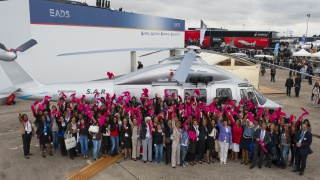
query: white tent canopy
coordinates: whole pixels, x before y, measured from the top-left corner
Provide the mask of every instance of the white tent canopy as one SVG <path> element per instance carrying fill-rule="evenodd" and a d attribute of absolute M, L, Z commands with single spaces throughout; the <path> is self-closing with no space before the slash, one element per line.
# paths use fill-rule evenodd
<path fill-rule="evenodd" d="M 312 55 L 312 54 L 303 49 L 300 50 L 300 51 L 293 53 L 293 56 L 304 56 L 311 57 Z"/>
<path fill-rule="evenodd" d="M 320 51 L 318 52 L 313 54 L 312 56 L 315 57 L 320 58 Z"/>
<path fill-rule="evenodd" d="M 268 59 L 273 59 L 275 57 L 268 55 L 256 55 L 253 57 L 258 58 L 262 58 L 266 57 Z"/>

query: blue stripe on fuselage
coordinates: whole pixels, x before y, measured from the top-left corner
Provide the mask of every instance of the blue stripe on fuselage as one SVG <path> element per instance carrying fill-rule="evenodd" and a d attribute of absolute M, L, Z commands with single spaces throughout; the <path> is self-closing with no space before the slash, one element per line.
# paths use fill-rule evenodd
<path fill-rule="evenodd" d="M 24 95 L 17 98 L 23 99 L 26 99 L 32 96 L 32 94 L 28 95 Z"/>

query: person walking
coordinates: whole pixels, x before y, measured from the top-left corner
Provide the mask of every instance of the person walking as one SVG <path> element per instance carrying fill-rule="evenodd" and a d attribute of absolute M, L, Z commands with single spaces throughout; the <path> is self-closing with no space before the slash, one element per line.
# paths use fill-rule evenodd
<path fill-rule="evenodd" d="M 294 144 L 295 142 L 297 147 L 296 154 L 296 163 L 295 161 L 296 168 L 292 171 L 295 172 L 300 172 L 299 175 L 303 175 L 306 166 L 306 162 L 308 155 L 312 154 L 313 152 L 310 147 L 312 143 L 312 135 L 308 130 L 307 132 L 307 127 L 304 123 L 301 127 L 302 129 L 296 133 L 295 137 L 294 138 Z"/>
<path fill-rule="evenodd" d="M 287 96 L 291 97 L 289 96 L 291 96 L 291 88 L 293 87 L 294 83 L 293 78 L 292 80 L 292 75 L 290 74 L 285 83 L 285 87 L 287 88 L 286 91 Z"/>
<path fill-rule="evenodd" d="M 295 97 L 299 97 L 300 87 L 301 89 L 301 83 L 302 79 L 301 78 L 301 74 L 297 74 L 299 75 L 295 78 L 294 88 L 295 86 Z"/>
<path fill-rule="evenodd" d="M 275 82 L 275 80 L 276 70 L 274 66 L 272 67 L 271 68 L 271 74 L 270 72 L 271 78 L 271 83 L 272 81 Z"/>
<path fill-rule="evenodd" d="M 320 94 L 319 89 L 319 82 L 316 82 L 314 86 L 312 91 L 313 97 L 313 107 L 316 108 L 317 108 L 318 103 L 319 99 L 319 92 Z"/>

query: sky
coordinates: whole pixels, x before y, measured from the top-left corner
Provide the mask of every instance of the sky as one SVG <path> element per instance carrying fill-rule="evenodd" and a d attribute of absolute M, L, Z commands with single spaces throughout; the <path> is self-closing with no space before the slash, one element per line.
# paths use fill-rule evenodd
<path fill-rule="evenodd" d="M 320 0 L 234 0 L 227 0 L 223 1 L 211 0 L 137 0 L 111 0 L 111 7 L 115 9 L 122 7 L 124 11 L 158 16 L 183 19 L 186 20 L 186 28 L 193 27 L 200 27 L 200 21 L 201 19 L 206 23 L 208 27 L 217 28 L 225 28 L 229 30 L 241 30 L 266 31 L 270 30 L 279 32 L 280 36 L 286 35 L 288 29 L 293 31 L 293 36 L 301 36 L 306 33 L 307 25 L 307 14 L 311 14 L 309 21 L 308 36 L 311 36 L 315 34 L 320 35 L 320 13 L 319 9 L 320 5 Z M 88 4 L 96 2 L 94 0 L 86 0 Z"/>

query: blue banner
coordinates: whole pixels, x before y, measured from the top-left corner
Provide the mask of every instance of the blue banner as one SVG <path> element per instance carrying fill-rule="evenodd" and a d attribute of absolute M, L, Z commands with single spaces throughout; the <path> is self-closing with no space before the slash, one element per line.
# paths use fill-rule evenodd
<path fill-rule="evenodd" d="M 31 24 L 63 25 L 78 26 L 108 27 L 127 28 L 157 30 L 180 31 L 185 31 L 185 20 L 167 18 L 145 15 L 140 14 L 107 9 L 87 6 L 74 5 L 70 4 L 55 2 L 48 1 L 44 0 L 29 0 L 30 4 L 30 16 Z"/>
<path fill-rule="evenodd" d="M 278 43 L 275 45 L 274 56 L 278 56 L 279 43 Z"/>

